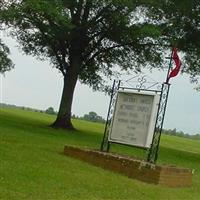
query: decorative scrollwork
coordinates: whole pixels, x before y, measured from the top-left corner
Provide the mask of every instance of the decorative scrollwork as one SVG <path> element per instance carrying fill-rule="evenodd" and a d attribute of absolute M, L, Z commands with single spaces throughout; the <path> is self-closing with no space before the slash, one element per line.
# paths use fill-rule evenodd
<path fill-rule="evenodd" d="M 157 82 L 156 86 L 157 90 L 160 90 L 161 92 L 162 85 Z"/>
<path fill-rule="evenodd" d="M 147 81 L 145 74 L 144 76 L 138 78 L 138 84 L 136 86 L 137 89 L 145 89 L 146 88 L 145 83 L 146 85 Z"/>
<path fill-rule="evenodd" d="M 123 88 L 131 87 L 131 89 L 135 89 L 134 88 L 138 90 L 152 90 L 161 91 L 161 83 L 160 83 L 156 81 L 150 77 L 146 75 L 142 74 L 138 74 L 140 75 L 137 75 L 133 77 L 128 79 L 121 82 L 121 86 L 120 86 L 121 88 L 125 87 Z"/>

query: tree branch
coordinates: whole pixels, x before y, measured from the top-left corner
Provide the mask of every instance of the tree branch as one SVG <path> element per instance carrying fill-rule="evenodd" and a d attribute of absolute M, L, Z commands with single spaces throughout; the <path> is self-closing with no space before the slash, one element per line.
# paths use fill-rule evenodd
<path fill-rule="evenodd" d="M 92 7 L 92 2 L 89 0 L 90 1 L 86 0 L 86 2 L 84 12 L 82 18 L 82 23 L 88 22 L 87 21 L 89 16 L 91 5 Z"/>
<path fill-rule="evenodd" d="M 110 47 L 106 48 L 100 50 L 95 53 L 87 60 L 86 61 L 84 65 L 85 65 L 86 67 L 87 63 L 89 63 L 94 59 L 96 59 L 94 58 L 100 55 L 100 54 L 108 52 L 114 49 L 127 46 L 131 46 L 135 44 L 135 42 L 129 42 L 127 43 L 121 44 L 117 44 Z M 158 43 L 142 43 L 137 45 L 142 46 L 144 47 L 145 46 L 160 46 L 160 44 Z M 171 47 L 168 45 L 166 45 L 166 47 Z"/>

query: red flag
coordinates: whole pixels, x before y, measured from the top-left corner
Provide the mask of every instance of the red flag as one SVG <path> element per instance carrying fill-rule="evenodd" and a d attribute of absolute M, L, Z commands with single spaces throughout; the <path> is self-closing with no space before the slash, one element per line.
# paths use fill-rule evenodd
<path fill-rule="evenodd" d="M 173 48 L 172 53 L 172 57 L 174 61 L 176 66 L 175 66 L 174 70 L 173 68 L 172 70 L 169 74 L 168 78 L 167 79 L 167 83 L 168 83 L 170 78 L 177 76 L 178 72 L 179 73 L 181 65 L 181 62 L 177 53 L 177 48 Z"/>

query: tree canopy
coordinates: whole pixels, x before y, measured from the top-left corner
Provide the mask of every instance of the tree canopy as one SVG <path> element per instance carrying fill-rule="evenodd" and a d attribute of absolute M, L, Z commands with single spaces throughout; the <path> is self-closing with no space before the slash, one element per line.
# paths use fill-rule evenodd
<path fill-rule="evenodd" d="M 6 73 L 4 72 L 8 71 L 13 68 L 14 65 L 13 64 L 11 60 L 8 56 L 10 53 L 9 49 L 0 39 L 0 73 Z"/>
<path fill-rule="evenodd" d="M 200 1 L 196 0 L 183 0 L 181 1 L 176 0 L 168 2 L 165 7 L 164 11 L 166 14 L 166 19 L 168 19 L 168 23 L 167 30 L 168 34 L 172 39 L 173 44 L 177 46 L 184 54 L 184 68 L 183 70 L 191 75 L 192 81 L 198 81 L 200 73 Z"/>
<path fill-rule="evenodd" d="M 57 119 L 53 126 L 60 127 L 72 127 L 70 119 L 74 88 L 78 79 L 83 83 L 87 84 L 96 90 L 105 89 L 104 78 L 112 78 L 116 73 L 116 65 L 122 70 L 138 71 L 143 67 L 161 67 L 162 61 L 166 53 L 174 45 L 184 53 L 184 65 L 191 67 L 185 69 L 194 77 L 200 73 L 200 46 L 199 42 L 200 22 L 199 16 L 200 4 L 198 0 L 185 0 L 181 1 L 175 0 L 150 0 L 137 1 L 131 0 L 38 0 L 2 0 L 0 19 L 6 25 L 10 28 L 12 37 L 16 38 L 25 53 L 43 59 L 50 59 L 51 63 L 55 67 L 63 74 L 64 80 L 64 84 L 63 93 Z"/>

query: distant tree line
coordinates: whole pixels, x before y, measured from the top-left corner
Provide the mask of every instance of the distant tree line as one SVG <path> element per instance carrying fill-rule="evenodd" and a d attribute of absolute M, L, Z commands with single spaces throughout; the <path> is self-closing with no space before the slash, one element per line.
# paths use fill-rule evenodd
<path fill-rule="evenodd" d="M 36 112 L 44 113 L 52 115 L 56 115 L 57 114 L 57 110 L 56 112 L 53 107 L 49 107 L 45 110 L 41 110 L 33 108 L 22 106 L 18 106 L 14 104 L 12 104 L 0 103 L 0 107 L 15 108 L 19 108 L 19 109 L 31 111 Z M 72 118 L 75 119 L 77 119 L 89 121 L 103 123 L 105 123 L 105 119 L 97 114 L 96 112 L 92 111 L 91 110 L 88 114 L 84 114 L 84 116 L 77 116 L 74 114 L 72 114 Z"/>
<path fill-rule="evenodd" d="M 29 107 L 22 106 L 18 106 L 14 104 L 12 104 L 0 103 L 0 107 L 9 108 L 16 108 L 29 111 L 44 113 L 49 114 L 57 114 L 57 113 L 54 109 L 53 107 L 50 107 L 45 110 L 42 110 Z"/>
<path fill-rule="evenodd" d="M 54 108 L 53 107 L 50 107 L 46 109 L 45 112 L 47 114 L 49 114 L 54 115 L 58 113 L 54 110 Z"/>
<path fill-rule="evenodd" d="M 181 137 L 195 139 L 200 139 L 200 134 L 198 134 L 200 133 L 191 135 L 187 133 L 185 133 L 182 131 L 177 131 L 177 129 L 175 128 L 173 129 L 167 129 L 163 130 L 163 133 L 167 135 L 171 135 Z"/>
<path fill-rule="evenodd" d="M 72 118 L 74 119 L 78 119 L 88 121 L 101 123 L 105 123 L 105 119 L 101 116 L 99 116 L 96 112 L 92 111 L 91 110 L 88 114 L 84 114 L 84 116 L 79 116 L 81 117 L 74 115 L 76 114 L 72 114 Z M 56 115 L 57 113 L 54 109 L 53 107 L 50 107 L 46 109 L 45 112 L 47 114 Z"/>
<path fill-rule="evenodd" d="M 40 112 L 43 113 L 46 111 L 42 110 L 41 110 L 33 108 L 22 106 L 18 106 L 14 104 L 12 104 L 0 103 L 0 107 L 9 108 L 16 108 L 20 109 L 25 110 L 36 112 Z"/>
<path fill-rule="evenodd" d="M 49 107 L 45 110 L 41 110 L 28 107 L 14 105 L 2 103 L 0 103 L 0 107 L 15 108 L 19 108 L 19 109 L 31 111 L 36 112 L 44 113 L 52 115 L 56 115 L 57 114 L 57 110 L 56 112 L 53 107 Z M 73 114 L 72 113 L 72 118 L 74 119 L 78 119 L 88 121 L 96 122 L 101 123 L 105 123 L 106 121 L 103 117 L 98 115 L 96 112 L 92 111 L 91 111 L 87 114 L 83 114 L 85 115 L 80 117 Z M 168 135 L 176 136 L 181 137 L 195 139 L 200 139 L 200 133 L 195 134 L 191 135 L 192 134 L 185 133 L 182 131 L 177 131 L 177 129 L 175 128 L 173 129 L 163 129 L 163 134 Z"/>
<path fill-rule="evenodd" d="M 105 123 L 105 119 L 101 116 L 99 116 L 96 112 L 92 111 L 88 112 L 90 113 L 84 115 L 84 116 L 79 119 L 82 119 L 88 121 L 97 122 L 101 123 Z"/>

